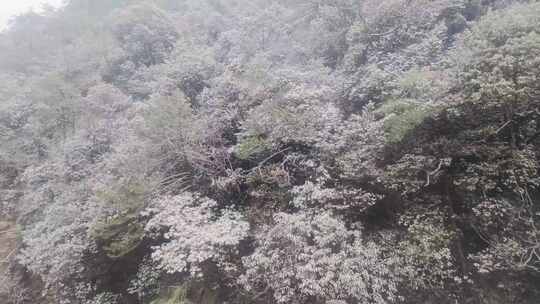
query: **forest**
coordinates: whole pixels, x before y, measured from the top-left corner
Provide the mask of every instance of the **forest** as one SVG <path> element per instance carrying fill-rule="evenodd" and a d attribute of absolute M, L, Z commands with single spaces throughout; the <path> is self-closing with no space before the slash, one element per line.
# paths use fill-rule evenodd
<path fill-rule="evenodd" d="M 531 0 L 66 0 L 62 7 L 17 15 L 0 35 L 0 304 L 523 304 L 537 304 L 540 300 L 540 2 Z"/>

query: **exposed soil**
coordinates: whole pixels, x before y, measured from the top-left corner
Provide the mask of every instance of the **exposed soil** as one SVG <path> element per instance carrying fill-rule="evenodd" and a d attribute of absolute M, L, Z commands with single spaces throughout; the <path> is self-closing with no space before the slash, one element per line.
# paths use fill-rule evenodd
<path fill-rule="evenodd" d="M 4 221 L 0 221 L 0 303 L 7 303 L 7 296 L 6 294 L 7 290 L 5 290 L 9 284 L 7 284 L 7 280 L 9 279 L 6 275 L 9 265 L 9 261 L 13 256 L 17 247 L 17 232 L 15 223 L 11 222 Z"/>

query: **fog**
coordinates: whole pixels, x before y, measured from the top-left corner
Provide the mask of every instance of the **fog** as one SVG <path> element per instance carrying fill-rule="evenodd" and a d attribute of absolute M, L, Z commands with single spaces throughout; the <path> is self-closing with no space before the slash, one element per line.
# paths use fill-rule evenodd
<path fill-rule="evenodd" d="M 63 2 L 63 0 L 2 0 L 0 3 L 0 30 L 5 29 L 8 24 L 9 20 L 13 17 L 26 12 L 30 10 L 33 10 L 38 12 L 42 10 L 43 5 L 50 5 L 54 7 L 59 7 Z"/>

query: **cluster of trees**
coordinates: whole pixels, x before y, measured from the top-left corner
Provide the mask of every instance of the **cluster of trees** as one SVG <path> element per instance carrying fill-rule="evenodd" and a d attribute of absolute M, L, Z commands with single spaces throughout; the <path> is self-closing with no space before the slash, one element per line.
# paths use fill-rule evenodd
<path fill-rule="evenodd" d="M 536 303 L 540 290 L 540 4 L 535 1 L 487 0 L 231 0 L 70 0 L 60 9 L 18 16 L 0 36 L 0 217 L 17 223 L 19 243 L 16 253 L 7 257 L 10 267 L 3 275 L 0 297 L 11 303 L 121 304 L 199 303 L 387 304 L 400 303 Z"/>

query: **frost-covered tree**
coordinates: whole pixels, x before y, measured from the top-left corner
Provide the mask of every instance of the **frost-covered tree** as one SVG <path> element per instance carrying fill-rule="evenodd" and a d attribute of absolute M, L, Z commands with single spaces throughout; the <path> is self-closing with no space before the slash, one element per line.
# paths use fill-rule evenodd
<path fill-rule="evenodd" d="M 0 266 L 8 268 L 7 304 L 46 303 L 94 304 L 117 303 L 335 303 L 536 303 L 538 298 L 540 165 L 539 6 L 536 1 L 514 0 L 335 0 L 154 0 L 69 0 L 60 8 L 27 13 L 13 19 L 0 37 L 0 220 L 17 221 L 20 236 L 16 251 Z"/>
<path fill-rule="evenodd" d="M 218 207 L 217 202 L 193 193 L 186 192 L 177 196 L 160 198 L 146 211 L 153 216 L 144 229 L 149 232 L 158 232 L 164 228 L 164 237 L 166 241 L 162 244 L 153 248 L 152 257 L 164 271 L 171 273 L 188 273 L 196 278 L 203 275 L 205 263 L 215 263 L 226 268 L 233 266 L 229 261 L 231 257 L 238 254 L 238 246 L 240 241 L 247 237 L 249 226 L 240 213 L 230 210 L 212 211 Z"/>
<path fill-rule="evenodd" d="M 162 63 L 167 55 L 173 48 L 178 35 L 172 22 L 167 15 L 158 8 L 148 5 L 138 4 L 117 12 L 111 16 L 111 29 L 115 37 L 119 40 L 120 44 L 127 54 L 130 61 L 137 65 L 143 64 L 147 66 Z"/>
<path fill-rule="evenodd" d="M 327 212 L 312 215 L 302 212 L 294 215 L 281 213 L 275 215 L 275 223 L 263 228 L 256 238 L 258 244 L 253 254 L 242 259 L 246 273 L 240 277 L 240 281 L 256 298 L 271 294 L 277 303 L 391 303 L 397 300 L 395 279 L 390 269 L 392 261 L 381 256 L 380 250 L 375 243 L 362 239 L 361 231 L 347 229 L 341 221 Z"/>

